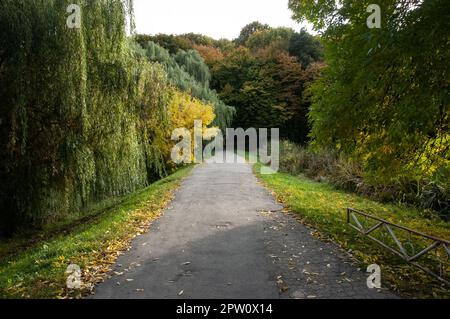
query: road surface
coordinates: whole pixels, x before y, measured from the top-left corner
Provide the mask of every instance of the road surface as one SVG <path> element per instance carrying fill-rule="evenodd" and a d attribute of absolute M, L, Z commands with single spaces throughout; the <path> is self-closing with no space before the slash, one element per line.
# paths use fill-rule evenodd
<path fill-rule="evenodd" d="M 282 207 L 257 180 L 249 164 L 216 164 L 208 163 L 197 166 L 190 177 L 184 180 L 174 200 L 160 219 L 151 225 L 149 232 L 135 239 L 130 250 L 120 257 L 113 269 L 111 278 L 99 285 L 93 298 L 132 298 L 229 299 L 264 299 L 285 298 L 304 299 L 327 298 L 395 298 L 390 292 L 368 289 L 366 284 L 367 274 L 358 269 L 351 259 L 334 244 L 322 242 L 311 235 L 311 230 L 301 224 L 290 215 L 282 212 Z"/>

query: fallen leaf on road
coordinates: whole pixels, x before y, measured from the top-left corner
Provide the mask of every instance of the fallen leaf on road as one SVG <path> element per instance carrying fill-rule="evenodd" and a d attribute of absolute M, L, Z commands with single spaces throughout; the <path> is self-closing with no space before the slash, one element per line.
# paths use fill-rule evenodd
<path fill-rule="evenodd" d="M 283 285 L 280 287 L 280 291 L 283 293 L 289 290 L 289 287 L 287 285 Z"/>

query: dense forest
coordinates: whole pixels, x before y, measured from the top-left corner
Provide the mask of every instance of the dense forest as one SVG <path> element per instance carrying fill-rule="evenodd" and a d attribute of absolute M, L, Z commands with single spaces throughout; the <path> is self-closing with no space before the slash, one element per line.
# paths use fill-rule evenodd
<path fill-rule="evenodd" d="M 201 118 L 205 127 L 279 128 L 284 140 L 281 157 L 282 169 L 294 174 L 303 174 L 318 180 L 326 180 L 340 187 L 384 200 L 407 202 L 447 217 L 450 206 L 450 100 L 449 91 L 450 25 L 448 0 L 379 1 L 383 14 L 383 28 L 369 29 L 366 24 L 366 9 L 370 1 L 345 1 L 339 6 L 335 1 L 291 0 L 289 5 L 297 21 L 311 21 L 319 35 L 254 22 L 244 27 L 236 40 L 214 39 L 199 34 L 169 35 L 127 35 L 127 27 L 133 26 L 132 0 L 72 0 L 83 8 L 83 23 L 80 29 L 66 28 L 68 0 L 3 0 L 0 5 L 0 28 L 7 31 L 0 34 L 0 169 L 0 224 L 3 232 L 11 233 L 19 227 L 34 227 L 63 219 L 101 200 L 133 192 L 164 176 L 177 167 L 170 161 L 171 133 L 176 126 L 192 128 L 194 119 Z"/>
<path fill-rule="evenodd" d="M 246 128 L 281 128 L 281 137 L 303 144 L 307 143 L 310 129 L 307 117 L 310 104 L 310 99 L 305 90 L 318 75 L 323 65 L 323 48 L 318 39 L 303 30 L 296 32 L 289 28 L 274 28 L 254 21 L 243 28 L 238 38 L 232 41 L 224 39 L 216 40 L 199 34 L 169 35 L 160 34 L 155 36 L 137 35 L 135 40 L 144 47 L 156 48 L 155 60 L 159 62 L 165 60 L 161 56 L 174 55 L 176 61 L 183 61 L 182 57 L 197 51 L 209 67 L 211 76 L 208 80 L 220 99 L 226 104 L 234 106 L 237 111 L 231 126 Z M 159 46 L 164 48 L 169 52 L 165 54 L 159 53 Z M 173 67 L 171 73 L 177 72 Z M 202 97 L 194 92 L 195 96 Z"/>
<path fill-rule="evenodd" d="M 201 117 L 205 126 L 213 124 L 223 128 L 230 124 L 235 109 L 224 104 L 209 87 L 209 69 L 196 52 L 184 52 L 172 57 L 161 48 L 147 46 L 141 47 L 126 34 L 127 25 L 133 25 L 132 5 L 130 1 L 115 0 L 93 1 L 74 1 L 83 9 L 83 22 L 80 29 L 70 29 L 66 25 L 68 1 L 5 0 L 0 3 L 0 27 L 5 30 L 0 37 L 0 144 L 2 151 L 0 157 L 0 230 L 8 234 L 19 228 L 37 227 L 50 222 L 60 221 L 103 199 L 119 196 L 133 192 L 164 176 L 175 168 L 170 159 L 172 129 L 179 127 L 193 127 L 194 119 Z"/>
<path fill-rule="evenodd" d="M 383 201 L 403 202 L 426 209 L 430 215 L 447 219 L 450 206 L 450 108 L 449 71 L 450 45 L 447 33 L 450 28 L 448 17 L 442 14 L 450 9 L 448 2 L 441 0 L 380 1 L 383 28 L 368 28 L 366 10 L 371 1 L 346 2 L 341 6 L 332 1 L 325 1 L 321 4 L 306 0 L 290 0 L 289 6 L 298 22 L 309 21 L 320 35 L 314 36 L 303 30 L 297 32 L 288 28 L 273 28 L 257 21 L 244 27 L 238 37 L 232 41 L 212 39 L 198 34 L 137 36 L 137 41 L 142 44 L 150 41 L 163 47 L 173 54 L 187 50 L 196 50 L 208 65 L 212 76 L 210 83 L 224 103 L 235 106 L 236 110 L 233 127 L 279 127 L 283 139 L 281 157 L 282 169 L 293 174 L 302 174 L 320 181 L 327 181 L 343 189 L 365 194 Z"/>

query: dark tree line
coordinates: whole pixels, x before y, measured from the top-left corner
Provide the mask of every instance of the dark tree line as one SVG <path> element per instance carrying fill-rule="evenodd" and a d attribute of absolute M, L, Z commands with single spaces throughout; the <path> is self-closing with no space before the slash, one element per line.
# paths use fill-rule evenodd
<path fill-rule="evenodd" d="M 289 28 L 274 28 L 257 22 L 253 22 L 243 28 L 238 38 L 231 40 L 216 40 L 199 34 L 169 35 L 160 34 L 155 36 L 140 35 L 136 37 L 138 43 L 155 42 L 175 55 L 192 50 L 198 51 L 208 65 L 211 71 L 211 84 L 225 104 L 235 106 L 236 114 L 232 127 L 280 128 L 282 137 L 304 144 L 307 143 L 310 130 L 308 119 L 310 100 L 306 90 L 318 75 L 323 65 L 323 50 L 319 39 L 309 34 L 304 30 L 297 32 Z"/>

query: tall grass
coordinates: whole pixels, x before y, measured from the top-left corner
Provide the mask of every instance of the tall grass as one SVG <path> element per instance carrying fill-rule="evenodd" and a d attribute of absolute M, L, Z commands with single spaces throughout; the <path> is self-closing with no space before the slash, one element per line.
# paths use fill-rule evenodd
<path fill-rule="evenodd" d="M 385 202 L 400 202 L 410 204 L 426 210 L 430 215 L 437 215 L 446 220 L 450 218 L 450 182 L 439 176 L 434 178 L 417 180 L 411 177 L 395 177 L 385 183 L 378 182 L 366 174 L 363 163 L 345 156 L 337 151 L 328 149 L 312 150 L 285 140 L 280 143 L 280 170 L 295 175 L 302 175 L 319 182 L 327 182 L 341 189 L 364 195 Z"/>

